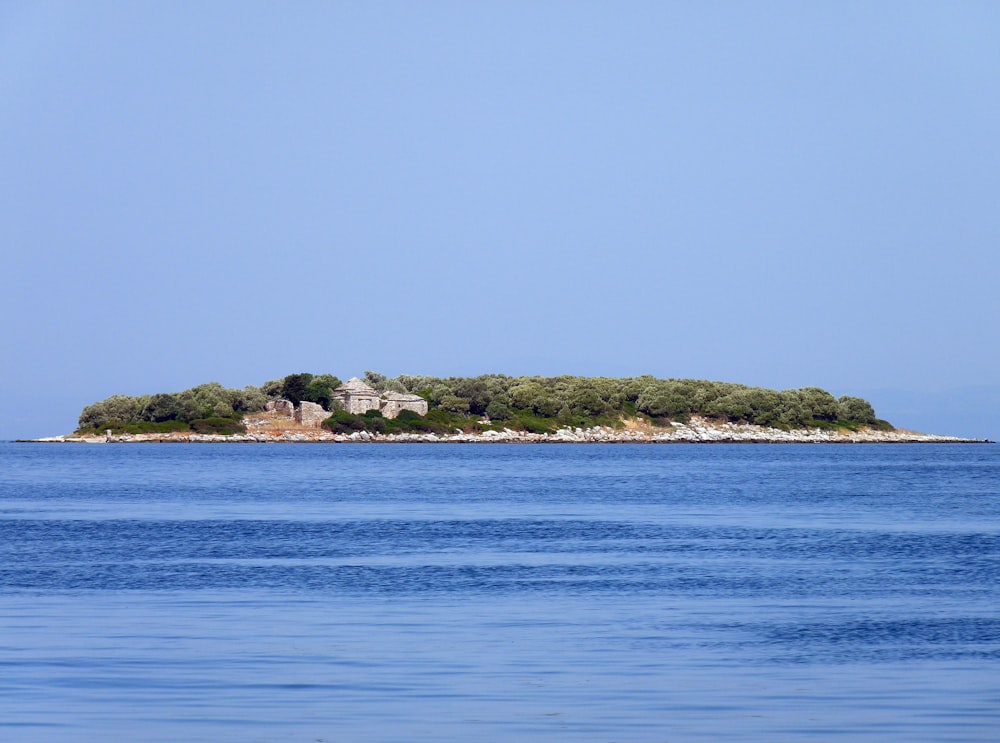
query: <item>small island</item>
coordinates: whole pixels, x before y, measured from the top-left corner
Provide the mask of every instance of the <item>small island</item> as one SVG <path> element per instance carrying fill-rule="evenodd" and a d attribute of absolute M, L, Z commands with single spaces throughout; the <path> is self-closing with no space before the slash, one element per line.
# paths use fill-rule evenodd
<path fill-rule="evenodd" d="M 215 382 L 179 392 L 137 396 L 117 395 L 84 407 L 75 433 L 39 440 L 49 442 L 477 442 L 557 443 L 561 442 L 648 443 L 691 442 L 816 443 L 974 442 L 978 440 L 901 431 L 877 416 L 869 401 L 848 395 L 837 398 L 821 388 L 809 387 L 779 391 L 733 383 L 645 376 L 622 378 L 565 376 L 551 377 L 515 377 L 499 374 L 464 377 L 399 376 L 392 378 L 369 370 L 344 382 L 330 374 L 299 373 L 241 389 L 226 388 Z"/>

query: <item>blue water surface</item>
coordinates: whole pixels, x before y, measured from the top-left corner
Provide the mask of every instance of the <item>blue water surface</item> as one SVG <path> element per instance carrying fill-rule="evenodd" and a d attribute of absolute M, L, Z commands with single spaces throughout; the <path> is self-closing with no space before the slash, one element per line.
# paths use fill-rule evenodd
<path fill-rule="evenodd" d="M 1000 447 L 983 445 L 61 445 L 0 443 L 0 740 L 262 741 L 573 740 L 585 741 L 818 740 L 994 741 L 1000 739 Z"/>

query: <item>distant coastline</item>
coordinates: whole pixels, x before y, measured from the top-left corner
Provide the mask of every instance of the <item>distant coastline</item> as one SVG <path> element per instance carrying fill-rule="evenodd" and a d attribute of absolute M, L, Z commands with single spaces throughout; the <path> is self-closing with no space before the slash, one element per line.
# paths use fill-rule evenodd
<path fill-rule="evenodd" d="M 818 387 L 778 390 L 697 379 L 660 379 L 648 375 L 624 378 L 559 376 L 555 377 L 516 377 L 500 374 L 447 378 L 406 375 L 390 378 L 371 370 L 343 382 L 332 374 L 297 373 L 238 390 L 209 382 L 181 392 L 113 396 L 83 408 L 75 433 L 35 440 L 45 442 L 121 443 L 352 443 L 491 443 L 975 443 L 978 439 L 922 434 L 900 429 L 880 418 L 867 400 L 847 395 L 838 398 Z"/>

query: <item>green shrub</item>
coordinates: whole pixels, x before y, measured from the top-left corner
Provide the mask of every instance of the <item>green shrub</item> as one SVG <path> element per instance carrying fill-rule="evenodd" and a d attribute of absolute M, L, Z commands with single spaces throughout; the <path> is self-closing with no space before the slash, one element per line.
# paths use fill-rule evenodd
<path fill-rule="evenodd" d="M 170 421 L 155 422 L 143 421 L 133 425 L 143 433 L 161 433 L 184 432 L 191 430 L 190 425 L 186 422 L 178 420 L 168 420 Z"/>
<path fill-rule="evenodd" d="M 508 405 L 502 401 L 498 400 L 493 400 L 487 407 L 485 411 L 486 416 L 493 420 L 503 421 L 510 419 L 513 415 L 512 411 Z"/>
<path fill-rule="evenodd" d="M 553 432 L 557 427 L 555 420 L 551 418 L 544 418 L 533 414 L 528 410 L 520 410 L 515 412 L 512 427 L 516 429 L 523 430 L 532 433 L 543 434 Z"/>
<path fill-rule="evenodd" d="M 435 428 L 433 420 L 428 420 L 411 410 L 402 410 L 395 419 L 389 419 L 387 428 L 388 432 L 433 432 Z"/>
<path fill-rule="evenodd" d="M 191 422 L 191 428 L 196 432 L 202 434 L 208 434 L 231 435 L 246 432 L 246 428 L 240 421 L 233 418 L 210 417 L 196 420 Z"/>
<path fill-rule="evenodd" d="M 334 433 L 343 434 L 349 434 L 355 431 L 366 430 L 366 419 L 360 415 L 355 415 L 343 410 L 336 410 L 326 419 L 322 422 L 321 426 Z"/>

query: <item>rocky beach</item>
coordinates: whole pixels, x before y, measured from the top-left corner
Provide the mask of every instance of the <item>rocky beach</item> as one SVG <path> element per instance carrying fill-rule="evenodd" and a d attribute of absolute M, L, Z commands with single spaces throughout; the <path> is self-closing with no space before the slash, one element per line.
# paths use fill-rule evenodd
<path fill-rule="evenodd" d="M 361 430 L 346 434 L 336 434 L 308 423 L 298 423 L 273 417 L 244 418 L 246 433 L 224 435 L 187 432 L 175 433 L 127 434 L 107 436 L 58 436 L 33 440 L 48 443 L 385 443 L 604 443 L 639 443 L 658 444 L 681 443 L 753 443 L 840 444 L 863 443 L 992 443 L 983 440 L 920 433 L 902 430 L 883 431 L 874 429 L 859 430 L 807 428 L 785 430 L 731 422 L 718 422 L 696 417 L 685 423 L 674 423 L 664 428 L 630 420 L 621 428 L 598 426 L 588 428 L 568 427 L 544 434 L 508 429 L 487 428 L 478 432 L 455 431 L 451 434 L 419 433 L 379 434 Z"/>

